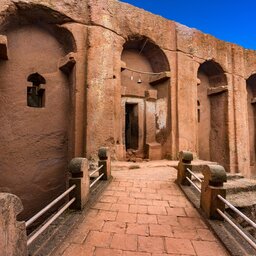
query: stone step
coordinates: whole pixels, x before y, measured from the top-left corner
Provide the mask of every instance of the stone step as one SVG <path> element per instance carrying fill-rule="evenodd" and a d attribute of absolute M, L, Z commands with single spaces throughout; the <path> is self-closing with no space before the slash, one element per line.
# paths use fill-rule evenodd
<path fill-rule="evenodd" d="M 256 180 L 244 178 L 241 174 L 228 174 L 227 176 L 228 180 L 224 185 L 226 189 L 227 193 L 227 199 L 236 207 L 247 207 L 256 205 Z M 199 178 L 203 180 L 203 176 L 201 172 L 198 171 L 194 173 L 199 177 Z M 201 186 L 199 182 L 194 178 L 192 177 L 193 182 L 195 182 L 199 187 Z"/>
<path fill-rule="evenodd" d="M 227 193 L 227 197 L 226 195 L 227 200 L 233 204 L 234 206 L 239 208 L 250 207 L 256 205 L 256 190 L 252 191 L 248 191 L 244 192 L 243 191 L 235 193 Z"/>

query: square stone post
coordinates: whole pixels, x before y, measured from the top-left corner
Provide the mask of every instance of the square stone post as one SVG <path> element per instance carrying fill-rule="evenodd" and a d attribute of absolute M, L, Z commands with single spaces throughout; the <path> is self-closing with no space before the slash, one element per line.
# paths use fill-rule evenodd
<path fill-rule="evenodd" d="M 70 187 L 76 184 L 76 188 L 70 192 L 70 199 L 74 197 L 77 199 L 74 202 L 70 207 L 71 209 L 82 210 L 87 202 L 89 197 L 89 188 L 90 182 L 88 170 L 88 160 L 85 158 L 75 158 L 71 160 L 69 164 L 68 169 L 71 174 L 71 178 L 69 180 L 69 185 Z"/>
<path fill-rule="evenodd" d="M 146 143 L 151 143 L 156 141 L 156 106 L 157 94 L 157 90 L 149 90 L 145 91 L 145 102 L 146 120 Z"/>
<path fill-rule="evenodd" d="M 20 222 L 16 220 L 18 214 L 23 211 L 23 206 L 20 199 L 16 196 L 11 194 L 5 193 L 0 193 L 0 256 L 27 256 L 27 239 L 25 223 L 24 221 Z"/>
<path fill-rule="evenodd" d="M 187 170 L 188 167 L 191 170 L 192 167 L 191 162 L 193 159 L 193 155 L 191 152 L 187 151 L 181 151 L 179 154 L 179 160 L 178 167 L 177 178 L 176 182 L 180 185 L 190 186 L 191 185 L 186 178 L 187 177 L 191 179 L 191 175 Z"/>
<path fill-rule="evenodd" d="M 223 220 L 223 217 L 218 214 L 217 209 L 220 209 L 223 213 L 225 210 L 225 204 L 218 198 L 218 194 L 225 198 L 226 196 L 226 190 L 223 186 L 223 183 L 227 181 L 227 176 L 224 167 L 223 167 L 219 165 L 206 165 L 203 169 L 204 180 L 203 181 L 201 187 L 201 197 L 200 206 L 203 211 L 204 211 L 208 218 L 213 219 Z"/>
<path fill-rule="evenodd" d="M 109 150 L 107 147 L 101 147 L 98 152 L 99 162 L 98 160 L 98 164 L 99 168 L 102 164 L 103 166 L 99 171 L 99 175 L 104 174 L 102 178 L 104 180 L 108 180 L 111 176 L 111 162 Z"/>

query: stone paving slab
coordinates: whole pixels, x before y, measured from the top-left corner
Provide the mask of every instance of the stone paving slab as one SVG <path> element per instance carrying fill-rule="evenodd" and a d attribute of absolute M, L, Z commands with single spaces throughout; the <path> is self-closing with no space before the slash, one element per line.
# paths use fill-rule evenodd
<path fill-rule="evenodd" d="M 155 167 L 154 166 L 135 169 L 124 169 L 112 172 L 114 178 L 113 181 L 103 193 L 99 199 L 90 209 L 81 222 L 66 238 L 65 242 L 53 252 L 52 256 L 165 256 L 190 256 L 194 255 L 199 256 L 225 256 L 229 255 L 222 245 L 211 232 L 192 205 L 185 197 L 179 188 L 174 182 L 176 177 L 176 169 L 169 167 Z"/>

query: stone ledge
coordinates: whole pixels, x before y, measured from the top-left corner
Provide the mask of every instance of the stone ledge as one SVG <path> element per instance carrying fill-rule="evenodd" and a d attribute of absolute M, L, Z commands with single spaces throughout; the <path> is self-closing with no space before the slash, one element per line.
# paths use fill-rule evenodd
<path fill-rule="evenodd" d="M 58 67 L 61 71 L 67 74 L 69 74 L 72 70 L 74 66 L 76 63 L 75 57 L 73 52 L 68 53 L 65 57 L 61 58 L 59 62 Z"/>
<path fill-rule="evenodd" d="M 219 86 L 217 87 L 212 87 L 208 88 L 207 93 L 208 96 L 215 94 L 216 94 L 228 91 L 228 86 Z"/>
<path fill-rule="evenodd" d="M 251 104 L 255 104 L 256 102 L 256 97 L 253 97 L 251 100 Z"/>
<path fill-rule="evenodd" d="M 164 71 L 166 72 L 162 72 L 161 74 L 152 76 L 152 79 L 151 77 L 149 83 L 152 85 L 156 85 L 165 81 L 169 79 L 170 79 L 171 75 L 172 74 L 168 71 Z"/>
<path fill-rule="evenodd" d="M 146 90 L 145 92 L 145 96 L 148 101 L 156 101 L 157 100 L 157 96 L 158 92 L 157 90 Z"/>

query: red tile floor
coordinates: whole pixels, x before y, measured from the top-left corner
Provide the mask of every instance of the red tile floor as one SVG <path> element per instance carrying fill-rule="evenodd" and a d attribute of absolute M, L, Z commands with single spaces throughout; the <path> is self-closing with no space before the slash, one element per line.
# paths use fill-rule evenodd
<path fill-rule="evenodd" d="M 142 168 L 134 169 L 123 168 L 112 172 L 114 179 L 95 204 L 84 217 L 83 221 L 67 236 L 65 241 L 60 247 L 56 249 L 52 256 L 146 256 L 183 256 L 187 255 L 208 256 L 225 256 L 229 255 L 228 253 L 204 223 L 200 216 L 183 194 L 179 188 L 174 182 L 176 177 L 176 169 L 164 165 L 161 167 L 147 166 L 143 165 Z"/>

